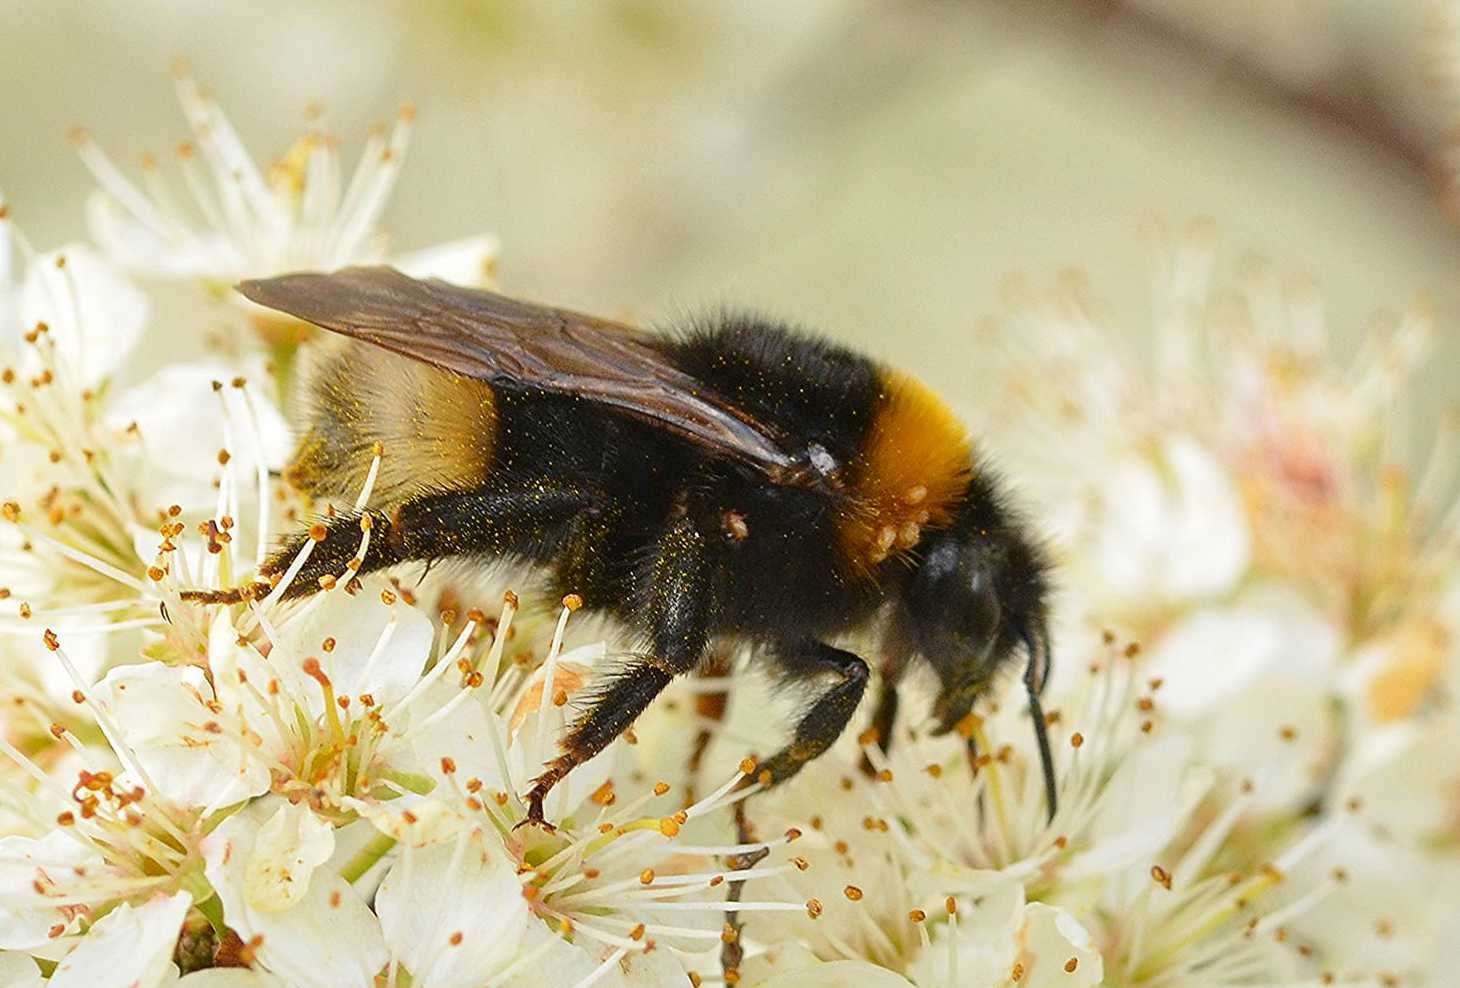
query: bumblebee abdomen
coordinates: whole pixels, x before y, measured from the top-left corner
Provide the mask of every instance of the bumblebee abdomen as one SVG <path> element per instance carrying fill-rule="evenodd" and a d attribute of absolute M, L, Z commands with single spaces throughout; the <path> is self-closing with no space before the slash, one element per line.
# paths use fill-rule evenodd
<path fill-rule="evenodd" d="M 307 374 L 305 416 L 309 425 L 288 468 L 287 479 L 298 489 L 321 498 L 352 498 L 361 488 L 377 448 L 383 455 L 375 490 L 378 502 L 397 503 L 424 489 L 466 490 L 482 484 L 491 468 L 497 443 L 497 412 L 495 396 L 487 382 L 467 378 L 364 344 L 342 340 L 323 347 Z"/>

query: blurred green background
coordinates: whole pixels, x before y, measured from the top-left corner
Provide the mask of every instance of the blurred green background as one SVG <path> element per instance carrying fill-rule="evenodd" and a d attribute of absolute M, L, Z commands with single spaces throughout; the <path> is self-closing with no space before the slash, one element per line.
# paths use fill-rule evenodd
<path fill-rule="evenodd" d="M 1113 323 L 1135 335 L 1147 330 L 1148 261 L 1138 228 L 1147 217 L 1216 219 L 1228 263 L 1250 249 L 1312 274 L 1324 293 L 1335 336 L 1349 350 L 1376 310 L 1401 308 L 1419 290 L 1435 299 L 1441 338 L 1422 388 L 1429 415 L 1457 386 L 1460 236 L 1448 210 L 1447 140 L 1457 117 L 1448 7 L 1421 0 L 1388 3 L 1143 0 L 1139 2 L 693 2 L 255 3 L 228 6 L 178 0 L 1 2 L 0 186 L 29 238 L 43 246 L 85 234 L 81 205 L 92 181 L 65 142 L 67 128 L 82 123 L 124 165 L 169 149 L 187 132 L 170 90 L 169 65 L 186 57 L 261 159 L 282 152 L 302 128 L 306 106 L 319 102 L 348 149 L 407 97 L 420 107 L 418 126 L 387 224 L 399 251 L 481 231 L 501 236 L 503 288 L 570 306 L 653 319 L 707 303 L 738 302 L 790 316 L 909 366 L 965 400 L 981 360 L 974 325 L 998 306 L 999 283 L 1012 271 L 1047 280 L 1065 266 L 1087 269 Z"/>

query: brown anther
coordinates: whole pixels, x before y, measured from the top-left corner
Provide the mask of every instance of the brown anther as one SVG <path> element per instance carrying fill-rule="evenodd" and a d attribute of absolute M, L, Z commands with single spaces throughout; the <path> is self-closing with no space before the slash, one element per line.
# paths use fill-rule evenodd
<path fill-rule="evenodd" d="M 920 924 L 926 920 L 927 916 L 926 911 L 919 909 L 915 909 L 910 911 L 908 915 L 911 922 Z"/>
<path fill-rule="evenodd" d="M 1150 870 L 1151 877 L 1166 890 L 1171 890 L 1173 878 L 1172 874 L 1160 865 L 1153 865 Z"/>
<path fill-rule="evenodd" d="M 646 868 L 640 873 L 639 880 L 642 885 L 650 885 L 654 882 L 655 876 L 655 871 L 651 868 Z"/>
<path fill-rule="evenodd" d="M 559 688 L 553 693 L 552 700 L 554 707 L 562 707 L 566 705 L 568 701 L 568 693 L 564 688 Z"/>
<path fill-rule="evenodd" d="M 629 935 L 632 940 L 638 941 L 643 939 L 646 929 L 645 924 L 639 922 L 631 930 Z"/>
<path fill-rule="evenodd" d="M 448 756 L 443 756 L 440 761 L 440 766 L 443 774 L 450 775 L 455 773 L 457 769 L 454 759 Z"/>
<path fill-rule="evenodd" d="M 806 901 L 806 909 L 809 917 L 814 920 L 818 918 L 823 912 L 823 906 L 820 900 L 816 898 L 812 898 Z"/>
<path fill-rule="evenodd" d="M 1291 742 L 1295 741 L 1298 735 L 1297 729 L 1289 725 L 1285 725 L 1280 728 L 1279 733 L 1280 738 L 1285 742 Z"/>
<path fill-rule="evenodd" d="M 1016 962 L 1012 967 L 1010 974 L 1010 979 L 1016 983 L 1022 980 L 1025 972 L 1022 962 Z"/>
<path fill-rule="evenodd" d="M 1072 747 L 1078 749 L 1084 744 L 1084 736 L 1079 732 L 1074 732 L 1069 740 Z"/>
<path fill-rule="evenodd" d="M 1070 957 L 1064 965 L 1065 973 L 1074 974 L 1078 967 L 1078 957 Z"/>
<path fill-rule="evenodd" d="M 950 916 L 957 914 L 957 901 L 955 897 L 950 895 L 946 897 L 944 905 L 946 913 Z"/>
<path fill-rule="evenodd" d="M 562 598 L 562 604 L 569 612 L 575 612 L 583 606 L 584 602 L 582 597 L 575 593 L 569 593 Z"/>
<path fill-rule="evenodd" d="M 43 632 L 43 640 L 46 646 L 50 651 L 54 652 L 59 650 L 60 646 L 59 640 L 54 631 L 48 628 Z"/>
<path fill-rule="evenodd" d="M 318 577 L 318 586 L 325 591 L 331 591 L 337 586 L 337 578 L 329 573 Z"/>
<path fill-rule="evenodd" d="M 788 843 L 798 840 L 802 835 L 802 831 L 794 826 L 786 830 L 784 835 Z"/>
<path fill-rule="evenodd" d="M 741 774 L 747 776 L 753 774 L 756 768 L 756 762 L 753 758 L 747 757 L 741 760 L 738 767 Z"/>
<path fill-rule="evenodd" d="M 805 857 L 797 856 L 791 859 L 792 864 L 799 870 L 803 872 L 809 869 L 810 865 L 809 861 Z"/>
<path fill-rule="evenodd" d="M 653 789 L 654 796 L 662 796 L 670 791 L 670 785 L 662 781 L 661 781 L 656 783 Z"/>
<path fill-rule="evenodd" d="M 708 882 L 709 887 L 714 888 L 724 883 L 725 879 L 725 875 L 714 875 Z"/>
<path fill-rule="evenodd" d="M 864 893 L 860 888 L 854 885 L 846 885 L 843 891 L 846 898 L 851 901 L 860 901 L 863 897 Z"/>
<path fill-rule="evenodd" d="M 342 901 L 342 894 L 338 889 L 332 890 L 329 896 L 329 904 L 331 908 L 338 908 Z"/>
<path fill-rule="evenodd" d="M 739 930 L 732 924 L 728 922 L 722 925 L 722 929 L 720 935 L 721 942 L 727 944 L 733 944 L 739 941 Z"/>
<path fill-rule="evenodd" d="M 328 530 L 325 524 L 321 523 L 315 523 L 309 527 L 308 534 L 310 539 L 317 543 L 322 542 L 327 538 Z"/>
<path fill-rule="evenodd" d="M 14 523 L 19 521 L 21 514 L 21 506 L 16 502 L 12 500 L 0 504 L 0 515 L 7 521 Z"/>
<path fill-rule="evenodd" d="M 681 824 L 672 817 L 664 817 L 659 822 L 659 827 L 660 831 L 664 836 L 672 838 L 676 836 L 680 831 Z"/>

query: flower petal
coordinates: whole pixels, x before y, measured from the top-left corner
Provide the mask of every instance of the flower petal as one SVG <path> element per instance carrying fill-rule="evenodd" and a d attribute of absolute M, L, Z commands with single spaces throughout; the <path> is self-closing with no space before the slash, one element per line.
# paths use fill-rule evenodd
<path fill-rule="evenodd" d="M 331 826 L 302 806 L 284 803 L 265 821 L 256 834 L 252 853 L 247 858 L 244 875 L 244 894 L 250 906 L 263 912 L 276 912 L 288 909 L 302 900 L 306 893 L 314 870 L 329 859 L 335 849 Z"/>
<path fill-rule="evenodd" d="M 0 952 L 0 983 L 9 988 L 44 988 L 39 967 L 30 956 L 22 953 Z"/>
<path fill-rule="evenodd" d="M 754 982 L 754 988 L 843 988 L 854 985 L 864 988 L 914 988 L 913 983 L 897 973 L 866 962 L 853 960 L 817 963 L 812 966 L 784 972 L 779 972 L 763 980 Z"/>
<path fill-rule="evenodd" d="M 530 917 L 522 896 L 522 887 L 507 859 L 477 835 L 463 833 L 454 841 L 406 850 L 383 882 L 374 901 L 387 945 L 412 976 L 412 983 L 435 988 L 467 988 L 486 983 L 511 963 Z"/>
<path fill-rule="evenodd" d="M 406 274 L 419 278 L 437 277 L 459 285 L 473 287 L 491 284 L 501 245 L 497 238 L 489 235 L 480 235 L 448 242 L 396 257 L 392 264 Z"/>
<path fill-rule="evenodd" d="M 149 662 L 115 668 L 97 686 L 98 698 L 111 711 L 122 732 L 122 739 L 131 747 L 163 795 L 177 804 L 193 807 L 221 807 L 267 791 L 271 780 L 267 766 L 244 749 L 237 732 L 224 731 L 218 717 L 207 705 L 213 693 L 198 667 L 171 667 Z"/>
<path fill-rule="evenodd" d="M 336 697 L 356 698 L 369 693 L 377 707 L 387 707 L 401 699 L 415 685 L 429 656 L 435 632 L 426 614 L 395 597 L 393 604 L 382 601 L 381 590 L 388 586 L 383 580 L 368 580 L 360 593 L 332 592 L 322 605 L 286 624 L 268 659 L 276 674 L 294 697 L 302 699 L 314 720 L 324 713 L 325 700 L 320 684 L 303 670 L 307 659 L 316 658 Z M 331 647 L 325 648 L 325 639 L 333 639 Z"/>
<path fill-rule="evenodd" d="M 38 839 L 21 836 L 0 837 L 0 888 L 8 893 L 0 900 L 0 949 L 29 949 L 51 942 L 53 928 L 67 929 L 71 924 L 75 913 L 51 902 L 52 896 L 77 869 L 102 878 L 109 871 L 102 858 L 58 829 Z"/>
<path fill-rule="evenodd" d="M 138 907 L 123 903 L 98 921 L 70 954 L 61 961 L 49 982 L 52 988 L 155 988 L 162 983 L 172 969 L 172 959 L 182 924 L 191 905 L 191 896 L 184 891 L 168 896 L 159 896 Z"/>
<path fill-rule="evenodd" d="M 1024 959 L 1024 977 L 1018 981 L 1019 988 L 1094 988 L 1103 982 L 1103 958 L 1094 947 L 1089 932 L 1069 912 L 1041 903 L 1031 903 L 1025 910 L 1021 937 Z"/>

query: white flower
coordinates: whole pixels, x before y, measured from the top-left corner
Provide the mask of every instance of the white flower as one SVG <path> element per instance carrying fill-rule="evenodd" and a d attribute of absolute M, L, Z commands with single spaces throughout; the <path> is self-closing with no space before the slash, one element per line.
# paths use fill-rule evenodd
<path fill-rule="evenodd" d="M 759 800 L 759 815 L 806 829 L 796 848 L 804 868 L 781 879 L 809 902 L 808 915 L 780 919 L 771 936 L 796 936 L 823 959 L 845 957 L 877 963 L 919 984 L 989 983 L 984 972 L 1019 963 L 1032 978 L 1036 954 L 1058 977 L 1108 977 L 1120 969 L 1124 985 L 1229 984 L 1217 976 L 1197 981 L 1211 957 L 1225 957 L 1281 980 L 1292 957 L 1270 939 L 1245 947 L 1244 922 L 1252 918 L 1270 930 L 1320 900 L 1328 885 L 1318 879 L 1289 902 L 1274 876 L 1307 857 L 1322 838 L 1293 843 L 1290 830 L 1244 847 L 1235 828 L 1256 809 L 1256 795 L 1229 784 L 1195 757 L 1196 747 L 1162 710 L 1162 684 L 1140 684 L 1138 657 L 1111 641 L 1084 683 L 1050 697 L 1061 802 L 1053 822 L 1047 819 L 1042 784 L 1018 685 L 996 697 L 997 715 L 969 727 L 980 753 L 975 773 L 958 738 L 929 738 L 905 729 L 885 757 L 875 746 L 837 747 L 815 771 Z M 877 775 L 869 779 L 855 767 L 859 754 L 868 756 Z M 936 932 L 951 916 L 958 916 L 959 936 Z M 994 931 L 1011 921 L 1026 933 L 1011 938 Z M 989 918 L 989 924 L 962 929 L 964 917 Z M 752 916 L 747 933 L 763 937 L 769 934 Z M 1036 930 L 1047 948 L 1027 955 Z M 1062 971 L 1075 956 L 1075 972 Z"/>
<path fill-rule="evenodd" d="M 1428 462 L 1411 471 L 1393 458 L 1402 443 L 1395 407 L 1423 358 L 1434 318 L 1423 300 L 1407 309 L 1392 330 L 1369 338 L 1349 365 L 1330 352 L 1322 308 L 1311 283 L 1249 266 L 1228 294 L 1210 290 L 1214 234 L 1207 223 L 1173 239 L 1158 231 L 1152 355 L 1131 355 L 1099 319 L 1082 275 L 1070 275 L 1043 294 L 1017 285 L 995 340 L 1009 352 L 988 405 L 989 440 L 1014 475 L 1035 497 L 1088 596 L 1123 619 L 1158 625 L 1172 603 L 1221 595 L 1252 575 L 1294 583 L 1354 640 L 1364 640 L 1433 600 L 1439 587 L 1431 575 L 1456 568 L 1454 422 L 1436 431 Z"/>
<path fill-rule="evenodd" d="M 414 116 L 413 107 L 403 107 L 392 128 L 371 133 L 353 173 L 346 182 L 336 139 L 316 129 L 302 137 L 278 160 L 264 170 L 254 161 L 219 106 L 206 95 L 184 67 L 176 75 L 178 97 L 194 138 L 178 146 L 178 163 L 186 193 L 179 197 L 150 156 L 143 161 L 143 188 L 132 182 L 83 131 L 74 135 L 79 152 L 100 186 L 87 205 L 92 236 L 111 257 L 130 269 L 168 277 L 194 277 L 229 285 L 240 278 L 307 269 L 330 270 L 354 263 L 377 263 L 385 259 L 385 239 L 377 227 L 401 169 Z M 497 247 L 491 237 L 475 237 L 399 259 L 402 268 L 476 284 L 489 278 Z"/>
<path fill-rule="evenodd" d="M 0 464 L 0 501 L 4 501 L 0 533 L 0 636 L 36 636 L 48 625 L 65 634 L 73 656 L 88 682 L 115 660 L 105 636 L 126 634 L 135 642 L 141 628 L 162 630 L 188 662 L 196 658 L 202 635 L 187 636 L 185 623 L 169 628 L 160 610 L 169 598 L 159 583 L 173 568 L 159 553 L 160 544 L 193 556 L 191 566 L 179 566 L 175 583 L 231 580 L 235 552 L 254 567 L 267 548 L 272 489 L 267 470 L 281 464 L 286 437 L 280 414 L 248 385 L 242 369 L 219 362 L 173 366 L 137 389 L 118 394 L 112 379 L 132 347 L 146 317 L 146 300 L 90 251 L 70 249 L 30 258 L 20 310 L 26 331 L 19 351 L 0 358 Z M 36 704 L 43 724 L 54 719 L 71 687 L 49 664 L 37 669 L 19 647 L 0 675 L 8 689 Z M 244 512 L 260 520 L 248 543 L 211 555 L 208 545 L 227 546 L 240 533 L 227 531 Z M 209 519 L 220 535 L 198 534 Z"/>

